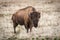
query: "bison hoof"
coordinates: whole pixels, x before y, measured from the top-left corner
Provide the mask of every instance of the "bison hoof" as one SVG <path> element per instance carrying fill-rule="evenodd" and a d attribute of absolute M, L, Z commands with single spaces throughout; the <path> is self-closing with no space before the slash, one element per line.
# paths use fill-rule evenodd
<path fill-rule="evenodd" d="M 16 33 L 15 31 L 14 33 Z"/>

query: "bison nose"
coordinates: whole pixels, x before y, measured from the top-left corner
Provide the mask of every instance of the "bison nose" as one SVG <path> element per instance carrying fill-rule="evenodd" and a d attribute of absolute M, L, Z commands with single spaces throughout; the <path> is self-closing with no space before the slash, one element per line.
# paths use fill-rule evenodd
<path fill-rule="evenodd" d="M 34 27 L 37 28 L 38 26 L 39 25 L 35 24 Z"/>

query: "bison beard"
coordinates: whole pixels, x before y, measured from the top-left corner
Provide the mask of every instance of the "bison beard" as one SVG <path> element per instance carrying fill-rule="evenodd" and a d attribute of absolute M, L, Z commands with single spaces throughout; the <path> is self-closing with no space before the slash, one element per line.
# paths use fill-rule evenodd
<path fill-rule="evenodd" d="M 31 33 L 33 25 L 35 27 L 39 26 L 38 25 L 38 21 L 40 17 L 40 13 L 38 12 L 36 12 L 35 8 L 31 6 L 28 6 L 28 7 L 21 9 L 12 15 L 13 26 L 14 28 L 14 33 L 16 33 L 16 28 L 18 24 L 23 25 L 24 25 L 27 31 L 28 34 L 28 32 L 29 28 Z"/>

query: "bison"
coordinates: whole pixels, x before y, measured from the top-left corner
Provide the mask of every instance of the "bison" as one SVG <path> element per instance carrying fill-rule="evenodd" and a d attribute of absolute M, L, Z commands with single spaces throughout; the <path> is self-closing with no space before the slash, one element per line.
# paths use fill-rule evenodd
<path fill-rule="evenodd" d="M 31 33 L 33 25 L 35 27 L 39 26 L 38 25 L 38 22 L 40 17 L 40 13 L 36 11 L 36 9 L 34 7 L 30 6 L 27 7 L 19 10 L 17 12 L 12 15 L 13 26 L 14 28 L 14 33 L 16 33 L 16 28 L 18 24 L 20 25 L 24 25 L 27 31 L 28 34 L 28 32 L 29 28 Z"/>

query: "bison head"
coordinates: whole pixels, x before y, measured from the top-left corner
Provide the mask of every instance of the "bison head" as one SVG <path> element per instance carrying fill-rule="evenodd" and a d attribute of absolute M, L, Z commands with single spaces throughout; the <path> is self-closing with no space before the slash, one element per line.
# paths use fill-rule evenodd
<path fill-rule="evenodd" d="M 35 29 L 38 25 L 38 22 L 40 17 L 40 13 L 38 12 L 32 12 L 30 15 L 30 17 L 33 22 Z"/>

